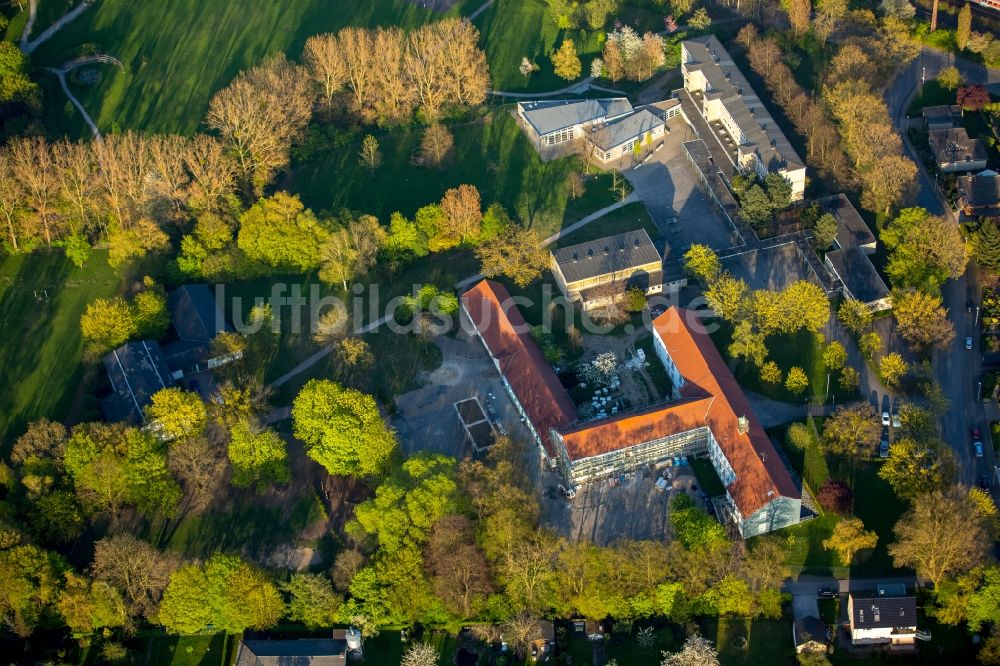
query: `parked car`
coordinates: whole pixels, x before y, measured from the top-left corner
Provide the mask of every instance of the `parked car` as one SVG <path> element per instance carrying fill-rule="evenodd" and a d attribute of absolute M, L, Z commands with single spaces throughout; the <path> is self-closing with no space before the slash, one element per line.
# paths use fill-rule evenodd
<path fill-rule="evenodd" d="M 983 457 L 984 453 L 983 449 L 983 445 L 981 441 L 974 441 L 975 457 L 979 458 Z"/>
<path fill-rule="evenodd" d="M 838 596 L 837 592 L 834 588 L 828 587 L 822 587 L 817 590 L 817 598 L 834 598 Z"/>
<path fill-rule="evenodd" d="M 973 426 L 970 430 L 971 439 L 974 441 L 979 440 L 981 441 L 981 432 L 979 426 Z"/>
<path fill-rule="evenodd" d="M 897 405 L 893 410 L 891 419 L 893 428 L 901 428 L 901 419 L 899 409 Z"/>
<path fill-rule="evenodd" d="M 879 458 L 887 458 L 889 454 L 889 433 L 888 428 L 886 425 L 882 430 L 881 438 L 879 448 Z"/>
<path fill-rule="evenodd" d="M 887 410 L 882 411 L 882 426 L 889 426 L 891 422 L 890 412 Z"/>
<path fill-rule="evenodd" d="M 973 346 L 973 339 L 970 335 L 965 338 L 965 349 L 968 350 L 972 350 Z"/>

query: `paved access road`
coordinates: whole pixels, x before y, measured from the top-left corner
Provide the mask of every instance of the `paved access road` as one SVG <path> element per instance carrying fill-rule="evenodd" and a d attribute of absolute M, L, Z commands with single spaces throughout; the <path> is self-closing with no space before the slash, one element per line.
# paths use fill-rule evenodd
<path fill-rule="evenodd" d="M 970 438 L 970 429 L 975 425 L 987 431 L 984 410 L 977 394 L 981 368 L 982 350 L 976 330 L 976 311 L 966 312 L 967 297 L 971 295 L 978 305 L 979 285 L 976 266 L 973 261 L 964 275 L 958 279 L 949 281 L 942 290 L 943 301 L 955 326 L 956 338 L 948 349 L 934 354 L 934 371 L 945 395 L 951 402 L 951 407 L 942 421 L 942 437 L 954 450 L 959 466 L 959 481 L 970 486 L 981 476 L 991 476 L 994 468 L 992 449 L 987 443 L 984 458 L 975 459 Z M 941 51 L 925 47 L 909 66 L 901 72 L 884 94 L 890 113 L 902 135 L 906 150 L 918 165 L 919 175 L 916 204 L 936 215 L 953 216 L 943 197 L 919 159 L 904 130 L 907 109 L 923 80 L 932 80 L 944 67 L 955 66 L 967 82 L 987 85 L 992 93 L 1000 95 L 1000 72 Z M 964 348 L 965 338 L 971 335 L 975 343 L 971 351 Z"/>

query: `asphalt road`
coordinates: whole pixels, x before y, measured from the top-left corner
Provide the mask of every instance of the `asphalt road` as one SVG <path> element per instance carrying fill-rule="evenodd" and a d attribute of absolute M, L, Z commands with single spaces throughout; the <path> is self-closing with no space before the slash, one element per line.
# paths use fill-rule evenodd
<path fill-rule="evenodd" d="M 933 362 L 936 376 L 951 405 L 941 424 L 942 439 L 953 447 L 959 466 L 959 481 L 970 486 L 981 476 L 990 476 L 994 467 L 992 447 L 985 446 L 985 458 L 974 457 L 970 436 L 970 428 L 977 425 L 987 431 L 984 410 L 977 394 L 982 355 L 979 336 L 976 331 L 976 311 L 966 313 L 966 301 L 970 293 L 977 302 L 979 295 L 976 267 L 973 262 L 961 278 L 949 281 L 942 290 L 943 301 L 955 326 L 956 336 L 951 348 L 934 354 Z M 936 215 L 953 216 L 943 197 L 917 156 L 904 131 L 907 107 L 919 89 L 922 80 L 931 80 L 945 67 L 956 66 L 967 83 L 986 84 L 992 93 L 1000 95 L 1000 72 L 941 51 L 924 48 L 919 56 L 903 71 L 886 91 L 885 97 L 891 115 L 904 138 L 904 146 L 919 168 L 918 189 L 915 203 Z M 965 336 L 973 336 L 974 345 L 971 351 L 965 349 Z"/>

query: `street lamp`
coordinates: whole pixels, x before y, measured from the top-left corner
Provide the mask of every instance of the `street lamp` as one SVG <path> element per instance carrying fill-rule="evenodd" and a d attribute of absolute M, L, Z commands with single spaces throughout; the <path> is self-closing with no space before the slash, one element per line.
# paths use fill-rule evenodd
<path fill-rule="evenodd" d="M 980 401 L 981 393 L 982 381 L 979 381 L 978 384 L 976 402 L 979 403 Z"/>
<path fill-rule="evenodd" d="M 974 326 L 978 326 L 978 322 L 979 316 L 980 307 L 976 305 L 975 312 L 976 310 Z"/>

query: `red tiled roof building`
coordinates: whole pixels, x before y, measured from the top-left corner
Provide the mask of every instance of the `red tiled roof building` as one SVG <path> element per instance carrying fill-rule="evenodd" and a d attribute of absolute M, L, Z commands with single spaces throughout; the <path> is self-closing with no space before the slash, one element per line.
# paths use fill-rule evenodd
<path fill-rule="evenodd" d="M 726 488 L 726 504 L 744 538 L 798 523 L 801 510 L 801 495 L 749 405 L 748 400 L 696 316 L 687 310 L 673 306 L 653 322 L 654 349 L 675 387 L 672 401 L 597 420 L 579 421 L 571 399 L 529 333 L 529 329 L 505 287 L 485 279 L 461 296 L 462 310 L 489 352 L 515 405 L 521 411 L 546 458 L 573 486 L 663 461 L 671 456 L 707 454 Z"/>

